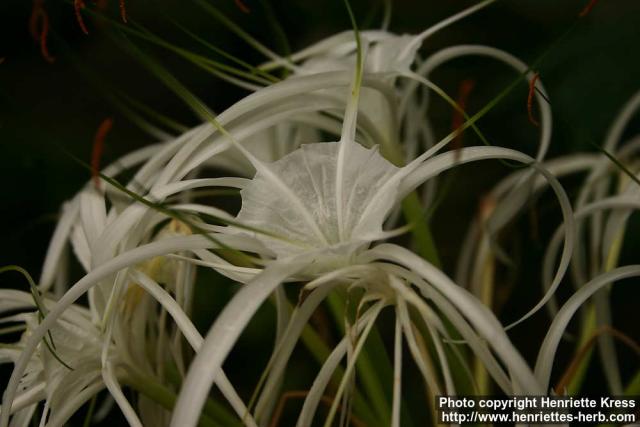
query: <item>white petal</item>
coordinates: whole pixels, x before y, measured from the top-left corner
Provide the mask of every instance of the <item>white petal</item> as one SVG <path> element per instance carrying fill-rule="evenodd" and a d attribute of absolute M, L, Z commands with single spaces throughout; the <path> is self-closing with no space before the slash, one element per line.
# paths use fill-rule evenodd
<path fill-rule="evenodd" d="M 539 351 L 535 367 L 535 375 L 545 391 L 548 389 L 553 365 L 557 348 L 569 322 L 575 313 L 589 297 L 605 286 L 611 283 L 628 278 L 640 276 L 640 265 L 631 265 L 622 267 L 600 275 L 581 287 L 563 306 L 554 319 L 545 338 Z"/>
<path fill-rule="evenodd" d="M 272 264 L 252 281 L 245 285 L 241 289 L 226 306 L 209 331 L 201 350 L 193 361 L 181 389 L 174 411 L 171 424 L 174 427 L 192 427 L 196 425 L 201 411 L 211 386 L 221 370 L 222 364 L 238 338 L 256 311 L 264 301 L 283 280 L 305 266 L 307 256 L 297 260 Z"/>

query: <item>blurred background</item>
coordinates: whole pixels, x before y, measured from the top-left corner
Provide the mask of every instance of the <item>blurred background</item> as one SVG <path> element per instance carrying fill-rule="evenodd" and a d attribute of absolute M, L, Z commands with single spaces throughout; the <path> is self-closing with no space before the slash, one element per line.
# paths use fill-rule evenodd
<path fill-rule="evenodd" d="M 49 18 L 48 49 L 55 62 L 47 62 L 28 31 L 33 2 L 26 0 L 3 0 L 0 6 L 0 224 L 5 227 L 1 232 L 0 265 L 19 264 L 37 277 L 61 204 L 75 194 L 89 178 L 89 172 L 70 159 L 65 150 L 89 163 L 95 133 L 104 118 L 113 118 L 113 128 L 107 135 L 101 163 L 105 165 L 126 153 L 155 141 L 136 126 L 109 100 L 109 91 L 119 91 L 190 127 L 200 123 L 186 105 L 108 35 L 110 24 L 83 13 L 89 36 L 82 33 L 71 2 L 47 0 L 43 3 Z M 583 0 L 501 0 L 493 5 L 431 37 L 421 51 L 422 56 L 454 44 L 485 44 L 503 49 L 530 63 L 548 52 L 537 68 L 551 100 L 554 122 L 552 145 L 548 157 L 594 149 L 621 107 L 640 86 L 640 2 L 633 0 L 599 1 L 588 16 L 578 21 L 578 13 L 589 3 Z M 237 24 L 278 53 L 286 53 L 285 36 L 292 52 L 351 26 L 342 0 L 287 1 L 243 0 L 248 13 L 232 0 L 209 0 Z M 505 324 L 521 316 L 540 296 L 539 271 L 548 236 L 561 221 L 557 206 L 550 194 L 542 196 L 528 214 L 518 219 L 509 246 L 517 261 L 515 270 L 504 271 L 510 297 L 499 313 Z M 255 65 L 265 60 L 258 53 L 205 13 L 191 0 L 127 0 L 128 16 L 165 40 L 203 54 L 211 54 L 180 31 L 175 22 L 217 46 Z M 432 218 L 435 238 L 446 272 L 453 272 L 463 234 L 482 197 L 509 169 L 495 161 L 460 168 L 445 199 Z M 476 83 L 467 101 L 467 112 L 476 112 L 517 77 L 512 70 L 489 59 L 474 58 L 450 61 L 431 76 L 454 97 L 462 80 L 473 79 Z M 534 153 L 539 131 L 527 121 L 527 85 L 522 83 L 478 124 L 491 143 Z M 153 55 L 181 82 L 218 113 L 249 92 L 226 84 L 172 53 L 132 37 L 138 48 Z M 399 33 L 416 33 L 474 3 L 466 0 L 394 0 L 390 30 Z M 612 294 L 616 327 L 640 341 L 637 319 L 638 293 L 631 284 L 617 287 Z M 510 334 L 525 356 L 532 361 L 549 321 L 544 310 Z M 268 355 L 242 351 L 270 343 L 271 337 L 251 328 L 234 358 L 238 370 L 249 369 L 247 375 L 259 374 Z M 205 303 L 196 314 L 198 326 L 205 331 L 223 301 L 235 288 L 231 284 L 215 290 L 202 290 Z M 353 9 L 362 28 L 378 28 L 382 19 L 382 1 L 352 0 Z M 438 138 L 450 133 L 453 113 L 448 105 L 434 98 L 430 115 Z M 640 224 L 636 213 L 631 220 L 621 263 L 638 263 Z M 620 351 L 627 378 L 639 367 L 636 354 Z M 594 363 L 589 393 L 604 392 L 598 366 Z M 108 15 L 119 24 L 118 1 L 107 2 Z M 17 277 L 0 277 L 0 285 L 25 288 Z M 625 135 L 635 135 L 640 129 L 640 117 L 635 117 Z M 464 145 L 480 144 L 473 133 L 464 134 Z M 565 182 L 570 195 L 575 194 L 580 180 Z M 281 24 L 284 35 L 266 18 L 273 15 Z M 559 357 L 561 367 L 570 359 L 571 351 Z M 268 308 L 261 314 L 266 321 L 274 315 Z M 571 292 L 568 286 L 559 292 L 564 298 Z"/>

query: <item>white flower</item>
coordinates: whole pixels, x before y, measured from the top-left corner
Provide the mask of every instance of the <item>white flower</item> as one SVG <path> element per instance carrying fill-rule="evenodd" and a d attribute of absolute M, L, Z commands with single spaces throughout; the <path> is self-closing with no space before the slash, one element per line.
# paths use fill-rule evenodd
<path fill-rule="evenodd" d="M 28 313 L 3 320 L 24 322 L 28 326 L 19 343 L 2 350 L 2 361 L 15 363 L 11 382 L 4 394 L 3 405 L 11 405 L 12 410 L 1 412 L 4 422 L 13 413 L 12 424 L 29 423 L 36 403 L 44 399 L 46 411 L 42 423 L 47 426 L 62 426 L 81 406 L 106 387 L 131 425 L 141 426 L 143 421 L 159 425 L 168 423 L 166 396 L 176 392 L 160 382 L 169 363 L 184 371 L 182 335 L 196 351 L 201 344 L 202 338 L 187 316 L 192 296 L 193 276 L 184 262 L 163 255 L 181 252 L 179 248 L 192 248 L 190 232 L 183 224 L 174 221 L 163 227 L 141 251 L 125 252 L 89 271 L 85 277 L 56 301 L 47 294 L 43 297 L 46 315 L 39 323 L 37 314 Z M 30 294 L 4 290 L 2 311 L 33 307 Z M 240 417 L 246 413 L 246 408 L 225 376 L 221 375 L 216 382 Z M 122 382 L 142 394 L 145 411 L 138 415 L 121 390 Z M 88 290 L 98 290 L 89 299 L 89 309 L 80 307 L 73 302 Z M 87 224 L 81 224 L 75 236 L 88 234 Z M 167 315 L 175 321 L 175 328 L 167 321 Z M 78 210 L 68 209 L 67 214 L 78 214 Z M 211 244 L 205 240 L 198 246 L 205 247 Z M 162 399 L 155 393 L 160 389 L 163 394 Z M 45 340 L 50 346 L 43 348 Z M 53 250 L 49 256 L 56 256 Z M 159 283 L 166 283 L 166 289 Z"/>
<path fill-rule="evenodd" d="M 373 243 L 388 236 L 382 226 L 391 210 L 410 193 L 429 179 L 459 164 L 486 159 L 510 159 L 527 164 L 535 162 L 530 156 L 512 150 L 494 147 L 473 147 L 436 155 L 452 137 L 446 138 L 402 168 L 395 167 L 375 150 L 365 148 L 357 142 L 356 117 L 366 116 L 368 104 L 359 109 L 360 82 L 370 90 L 378 84 L 393 88 L 391 77 L 399 70 L 391 66 L 391 73 L 378 81 L 375 73 L 368 74 L 364 60 L 354 79 L 346 104 L 339 142 L 306 144 L 272 164 L 262 162 L 228 135 L 231 144 L 244 154 L 258 172 L 250 183 L 242 188 L 243 206 L 235 221 L 259 230 L 253 234 L 268 250 L 263 256 L 275 255 L 275 261 L 265 262 L 264 271 L 247 283 L 226 307 L 209 331 L 203 347 L 192 364 L 172 419 L 172 426 L 194 425 L 205 396 L 222 363 L 257 308 L 281 283 L 303 275 L 307 282 L 305 290 L 312 293 L 294 314 L 271 360 L 272 369 L 254 414 L 258 420 L 266 419 L 274 397 L 273 391 L 305 323 L 333 287 L 362 288 L 365 292 L 360 305 L 362 315 L 344 341 L 337 346 L 323 367 L 307 397 L 298 421 L 298 426 L 307 426 L 313 420 L 317 404 L 340 360 L 348 354 L 348 365 L 326 422 L 330 424 L 343 393 L 349 394 L 348 385 L 359 353 L 374 322 L 384 307 L 393 306 L 397 316 L 395 380 L 399 381 L 401 369 L 402 337 L 406 338 L 409 348 L 429 387 L 435 394 L 456 392 L 440 341 L 449 339 L 444 323 L 423 298 L 429 299 L 453 325 L 506 394 L 540 394 L 544 388 L 505 334 L 503 327 L 487 307 L 453 282 L 437 268 L 405 249 L 395 245 Z M 421 353 L 408 312 L 409 306 L 419 312 L 437 348 L 443 379 L 429 370 Z M 571 225 L 571 208 L 563 189 L 542 166 L 534 165 L 550 183 L 559 199 L 565 221 Z M 565 251 L 557 275 L 562 278 L 571 252 L 572 234 L 567 230 Z M 393 426 L 399 424 L 399 404 L 401 392 L 399 387 L 394 390 Z M 307 77 L 296 77 L 277 86 L 294 86 Z M 311 70 L 333 65 L 320 58 Z M 335 88 L 321 92 L 337 94 Z M 362 52 L 366 51 L 367 42 L 364 38 Z M 327 71 L 318 71 L 317 78 Z M 391 104 L 389 111 L 398 111 Z"/>
<path fill-rule="evenodd" d="M 28 424 L 35 408 L 35 404 L 42 400 L 46 401 L 42 417 L 49 420 L 47 425 L 62 425 L 84 404 L 104 388 L 101 369 L 102 335 L 98 328 L 92 323 L 89 310 L 73 304 L 58 320 L 45 339 L 48 345 L 42 340 L 31 357 L 18 386 L 18 394 L 12 406 L 15 426 L 23 422 Z M 20 340 L 7 348 L 0 349 L 0 358 L 5 362 L 16 362 L 20 355 L 25 342 L 39 323 L 39 313 L 35 311 L 6 317 L 1 322 L 23 322 L 26 328 Z M 3 309 L 33 308 L 33 299 L 29 293 L 17 291 L 1 290 L 1 296 L 6 305 Z M 48 299 L 43 299 L 46 307 L 50 307 L 55 303 Z M 113 362 L 116 366 L 120 363 L 114 358 Z"/>

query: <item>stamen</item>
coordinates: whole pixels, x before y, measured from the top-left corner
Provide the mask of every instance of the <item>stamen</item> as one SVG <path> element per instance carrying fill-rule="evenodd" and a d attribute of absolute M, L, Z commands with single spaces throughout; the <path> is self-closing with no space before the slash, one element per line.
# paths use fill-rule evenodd
<path fill-rule="evenodd" d="M 29 32 L 33 40 L 37 42 L 39 41 L 38 20 L 41 9 L 43 9 L 43 0 L 34 0 L 31 14 L 29 20 Z"/>
<path fill-rule="evenodd" d="M 579 17 L 583 17 L 587 16 L 596 4 L 598 0 L 591 0 L 579 14 Z"/>
<path fill-rule="evenodd" d="M 106 118 L 100 125 L 96 133 L 93 145 L 91 161 L 91 170 L 95 188 L 99 190 L 100 188 L 100 161 L 102 156 L 104 145 L 104 141 L 108 132 L 111 130 L 114 121 L 110 118 Z"/>
<path fill-rule="evenodd" d="M 85 6 L 85 4 L 83 0 L 74 0 L 74 6 L 76 18 L 79 25 L 82 31 L 85 35 L 89 34 L 88 30 L 83 20 L 82 16 L 81 11 Z"/>
<path fill-rule="evenodd" d="M 497 202 L 495 198 L 490 194 L 489 194 L 482 197 L 479 202 L 479 217 L 482 224 L 486 223 L 489 219 L 497 206 Z"/>
<path fill-rule="evenodd" d="M 125 0 L 119 0 L 119 4 L 120 14 L 121 18 L 124 23 L 127 23 L 127 15 L 125 3 Z"/>
<path fill-rule="evenodd" d="M 632 338 L 620 331 L 610 326 L 604 325 L 596 330 L 576 353 L 570 363 L 568 367 L 554 389 L 558 394 L 563 395 L 566 388 L 567 388 L 578 371 L 581 363 L 592 348 L 597 342 L 598 337 L 602 335 L 608 334 L 623 343 L 637 354 L 640 355 L 640 345 Z"/>
<path fill-rule="evenodd" d="M 455 109 L 452 121 L 452 131 L 455 131 L 463 126 L 465 120 L 464 113 L 466 109 L 468 98 L 475 85 L 475 81 L 471 79 L 465 79 L 460 84 L 458 90 L 458 94 L 456 102 L 460 109 L 461 110 Z M 457 134 L 450 147 L 455 150 L 462 148 L 462 132 Z"/>
<path fill-rule="evenodd" d="M 55 58 L 49 53 L 47 43 L 49 28 L 49 20 L 48 16 L 46 12 L 43 8 L 39 8 L 36 14 L 39 19 L 42 23 L 40 32 L 38 35 L 38 39 L 40 43 L 40 47 L 41 53 L 43 57 L 47 62 L 52 63 L 55 61 Z"/>
<path fill-rule="evenodd" d="M 34 0 L 33 5 L 32 12 L 29 19 L 29 31 L 34 41 L 39 42 L 41 54 L 46 61 L 50 63 L 54 63 L 55 58 L 48 52 L 47 41 L 49 29 L 49 22 L 48 15 L 43 6 L 43 0 Z M 41 23 L 41 27 L 39 31 L 39 27 L 39 23 Z"/>
<path fill-rule="evenodd" d="M 533 100 L 535 92 L 535 85 L 539 77 L 539 73 L 535 73 L 533 77 L 529 83 L 529 91 L 527 101 L 527 106 L 528 118 L 531 123 L 537 127 L 541 124 L 534 118 L 532 108 L 533 104 Z"/>
<path fill-rule="evenodd" d="M 48 16 L 44 10 L 45 9 L 41 9 L 42 23 L 42 30 L 40 36 L 40 47 L 41 53 L 43 57 L 46 61 L 50 63 L 54 63 L 55 59 L 48 50 L 47 41 L 49 29 L 49 21 Z"/>
<path fill-rule="evenodd" d="M 247 13 L 247 14 L 251 12 L 250 8 L 245 5 L 242 0 L 234 0 L 236 5 L 243 13 Z"/>

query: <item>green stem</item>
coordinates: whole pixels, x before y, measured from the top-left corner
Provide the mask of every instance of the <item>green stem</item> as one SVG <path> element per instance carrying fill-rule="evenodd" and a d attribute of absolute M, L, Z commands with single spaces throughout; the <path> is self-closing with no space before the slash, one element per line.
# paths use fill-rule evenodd
<path fill-rule="evenodd" d="M 425 214 L 416 193 L 412 192 L 403 200 L 402 205 L 404 215 L 408 223 L 412 224 L 412 233 L 415 240 L 416 247 L 418 254 L 435 266 L 440 267 L 441 263 L 431 231 L 428 223 L 425 219 Z"/>
<path fill-rule="evenodd" d="M 427 216 L 418 197 L 417 192 L 413 190 L 402 202 L 402 208 L 404 216 L 408 223 L 412 225 L 411 229 L 418 254 L 438 268 L 441 264 L 433 237 L 428 224 Z M 381 144 L 382 148 L 382 153 L 389 161 L 397 166 L 402 167 L 405 163 L 401 147 L 395 138 L 395 142 L 389 141 L 385 141 Z"/>
<path fill-rule="evenodd" d="M 594 304 L 589 304 L 586 320 L 582 325 L 580 340 L 578 344 L 578 349 L 582 348 L 595 332 L 597 327 L 597 320 Z M 592 357 L 593 349 L 591 349 L 583 359 L 578 368 L 574 377 L 568 387 L 569 396 L 578 394 L 580 390 L 585 377 Z M 605 261 L 605 271 L 611 271 L 617 266 L 623 242 L 624 234 L 624 228 L 620 231 L 609 252 Z"/>
<path fill-rule="evenodd" d="M 322 339 L 312 327 L 308 325 L 303 329 L 302 337 L 302 341 L 305 346 L 317 363 L 322 366 L 330 354 L 330 350 Z M 354 394 L 354 411 L 363 422 L 368 426 L 373 426 L 380 425 L 380 420 L 376 417 L 372 408 L 357 389 Z M 337 367 L 334 375 L 331 380 L 331 384 L 334 388 L 338 387 L 340 378 L 344 375 L 344 371 L 341 367 Z"/>
<path fill-rule="evenodd" d="M 567 387 L 567 392 L 569 396 L 575 396 L 579 394 L 591 361 L 593 351 L 592 347 L 584 357 L 578 367 L 575 374 Z M 585 317 L 585 321 L 581 328 L 580 337 L 576 347 L 578 349 L 583 348 L 593 335 L 596 329 L 596 324 L 595 309 L 593 304 L 590 304 L 587 308 L 587 313 Z"/>
<path fill-rule="evenodd" d="M 370 348 L 365 347 L 360 354 L 356 365 L 359 377 L 363 385 L 364 391 L 374 410 L 379 424 L 388 425 L 390 420 L 390 408 L 388 400 L 385 395 L 384 389 L 390 390 L 392 386 L 385 388 L 381 382 L 382 377 L 390 378 L 392 375 L 389 361 L 383 346 L 376 349 L 381 355 L 386 357 L 386 363 L 373 363 Z M 343 334 L 344 332 L 344 318 L 346 309 L 343 298 L 338 294 L 332 292 L 327 299 L 334 320 Z M 370 337 L 377 335 L 377 340 L 371 340 L 371 342 L 383 343 L 375 326 L 370 333 Z"/>
<path fill-rule="evenodd" d="M 482 271 L 480 298 L 483 304 L 493 311 L 493 299 L 495 276 L 495 268 L 493 255 L 488 257 Z M 481 360 L 476 357 L 474 363 L 474 373 L 479 395 L 490 395 L 490 379 L 487 370 Z M 485 239 L 483 236 L 483 242 Z"/>
<path fill-rule="evenodd" d="M 154 379 L 132 371 L 128 369 L 126 377 L 123 379 L 123 383 L 129 386 L 146 397 L 158 404 L 169 411 L 173 411 L 177 398 L 176 394 L 164 386 L 156 382 Z M 200 418 L 198 425 L 201 427 L 222 427 L 223 425 L 216 422 L 203 412 Z"/>
<path fill-rule="evenodd" d="M 95 394 L 91 399 L 89 405 L 83 424 L 83 427 L 88 427 L 91 425 L 97 397 Z"/>
<path fill-rule="evenodd" d="M 640 370 L 638 370 L 635 375 L 629 383 L 625 389 L 624 394 L 626 396 L 640 395 Z"/>

